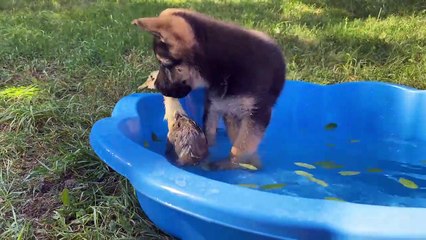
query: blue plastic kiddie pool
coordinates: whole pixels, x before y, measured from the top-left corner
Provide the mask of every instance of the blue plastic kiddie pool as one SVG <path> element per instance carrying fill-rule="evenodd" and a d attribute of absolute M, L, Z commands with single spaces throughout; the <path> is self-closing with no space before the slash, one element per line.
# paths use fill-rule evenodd
<path fill-rule="evenodd" d="M 169 162 L 164 156 L 167 125 L 163 119 L 164 109 L 162 96 L 157 93 L 132 94 L 121 99 L 115 107 L 111 117 L 95 122 L 90 137 L 90 142 L 97 155 L 107 164 L 130 181 L 136 190 L 142 208 L 147 215 L 160 229 L 180 239 L 353 239 L 426 239 L 426 92 L 402 86 L 376 82 L 355 82 L 323 86 L 299 81 L 287 81 L 283 92 L 274 109 L 271 122 L 259 150 L 263 165 L 258 171 L 239 170 L 213 171 L 204 170 L 201 166 L 180 168 Z M 188 114 L 201 125 L 204 91 L 196 90 L 181 101 Z M 217 144 L 210 151 L 209 161 L 221 160 L 226 157 L 231 147 L 222 123 L 218 130 Z"/>

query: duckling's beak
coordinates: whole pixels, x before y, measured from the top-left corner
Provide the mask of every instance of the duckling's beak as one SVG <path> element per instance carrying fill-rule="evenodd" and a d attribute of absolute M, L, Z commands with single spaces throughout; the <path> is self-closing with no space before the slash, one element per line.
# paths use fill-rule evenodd
<path fill-rule="evenodd" d="M 153 71 L 155 72 L 151 72 L 151 73 L 147 79 L 143 84 L 138 87 L 138 90 L 146 90 L 148 89 L 153 90 L 157 89 L 155 87 L 155 82 L 159 71 Z"/>
<path fill-rule="evenodd" d="M 148 85 L 152 85 L 149 83 L 149 80 L 146 80 L 144 84 L 141 85 L 136 89 L 140 90 L 142 90 L 153 89 Z"/>

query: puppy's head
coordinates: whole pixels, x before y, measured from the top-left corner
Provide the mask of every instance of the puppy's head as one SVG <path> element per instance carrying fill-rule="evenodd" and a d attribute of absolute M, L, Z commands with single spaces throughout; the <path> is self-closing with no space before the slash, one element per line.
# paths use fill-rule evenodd
<path fill-rule="evenodd" d="M 157 59 L 160 63 L 160 67 L 155 86 L 162 94 L 169 97 L 180 98 L 187 96 L 193 89 L 206 85 L 199 72 L 198 68 L 193 62 L 194 49 L 197 44 L 193 30 L 188 22 L 176 13 L 183 12 L 189 13 L 187 10 L 173 9 L 166 9 L 157 17 L 149 17 L 132 20 L 132 24 L 139 26 L 142 30 L 150 32 L 154 37 L 153 46 L 153 50 Z"/>

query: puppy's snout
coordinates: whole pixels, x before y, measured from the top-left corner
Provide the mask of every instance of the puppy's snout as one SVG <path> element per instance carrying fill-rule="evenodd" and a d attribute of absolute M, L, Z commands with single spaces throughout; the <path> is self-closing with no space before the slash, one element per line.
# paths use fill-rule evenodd
<path fill-rule="evenodd" d="M 161 92 L 164 96 L 176 98 L 182 98 L 186 96 L 191 92 L 192 88 L 179 78 L 181 77 L 174 74 L 167 74 L 167 72 L 166 68 L 162 67 L 161 66 L 157 77 L 157 78 L 155 82 L 155 88 Z"/>

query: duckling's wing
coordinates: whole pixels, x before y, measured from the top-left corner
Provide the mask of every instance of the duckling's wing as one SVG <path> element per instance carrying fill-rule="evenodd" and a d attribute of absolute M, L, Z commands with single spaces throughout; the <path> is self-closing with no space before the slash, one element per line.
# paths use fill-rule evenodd
<path fill-rule="evenodd" d="M 206 155 L 208 151 L 208 145 L 207 140 L 204 133 L 200 127 L 191 119 L 187 118 L 185 118 L 184 124 L 188 126 L 184 128 L 187 129 L 188 133 L 186 134 L 188 142 L 190 142 L 191 148 L 191 153 L 192 157 L 199 158 L 204 158 Z"/>
<path fill-rule="evenodd" d="M 188 128 L 193 130 L 194 131 L 198 133 L 202 133 L 203 134 L 198 134 L 204 136 L 204 132 L 202 130 L 195 121 L 190 118 L 185 116 L 184 119 L 184 123 L 188 125 L 189 126 Z"/>

